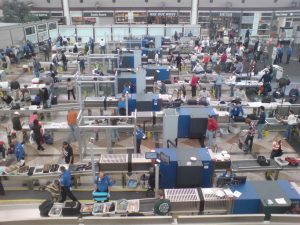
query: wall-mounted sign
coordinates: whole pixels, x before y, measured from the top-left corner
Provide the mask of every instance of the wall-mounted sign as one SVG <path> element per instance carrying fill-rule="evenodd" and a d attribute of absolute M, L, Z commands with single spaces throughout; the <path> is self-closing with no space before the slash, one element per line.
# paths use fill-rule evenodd
<path fill-rule="evenodd" d="M 149 11 L 148 16 L 162 16 L 173 17 L 177 17 L 177 15 L 178 17 L 177 12 L 150 12 Z"/>
<path fill-rule="evenodd" d="M 83 15 L 83 17 L 113 17 L 113 12 L 84 12 Z"/>

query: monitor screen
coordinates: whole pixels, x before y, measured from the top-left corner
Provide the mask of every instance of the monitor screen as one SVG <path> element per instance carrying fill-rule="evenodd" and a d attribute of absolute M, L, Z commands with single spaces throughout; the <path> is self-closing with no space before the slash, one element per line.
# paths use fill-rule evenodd
<path fill-rule="evenodd" d="M 156 152 L 146 152 L 145 154 L 145 158 L 148 159 L 157 159 L 158 157 L 158 153 Z"/>
<path fill-rule="evenodd" d="M 247 176 L 236 176 L 234 177 L 233 178 L 233 183 L 238 185 L 242 184 L 246 184 L 245 183 L 247 179 Z"/>
<path fill-rule="evenodd" d="M 162 152 L 160 152 L 160 158 L 161 162 L 163 162 L 169 164 L 170 160 L 170 156 Z"/>
<path fill-rule="evenodd" d="M 217 187 L 221 188 L 225 186 L 227 186 L 231 184 L 231 177 L 219 177 L 217 181 Z"/>

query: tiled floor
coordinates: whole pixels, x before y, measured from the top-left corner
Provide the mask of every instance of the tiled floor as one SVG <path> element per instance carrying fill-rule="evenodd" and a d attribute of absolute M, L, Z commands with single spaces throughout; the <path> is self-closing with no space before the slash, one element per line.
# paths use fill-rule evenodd
<path fill-rule="evenodd" d="M 28 143 L 25 145 L 26 159 L 26 163 L 31 166 L 40 165 L 46 163 L 56 163 L 62 161 L 61 154 L 61 148 L 62 142 L 68 138 L 68 132 L 55 132 L 55 141 L 53 145 L 44 145 L 46 150 L 42 152 L 36 150 L 36 145 Z M 231 160 L 246 159 L 252 159 L 256 156 L 249 155 L 245 155 L 237 146 L 239 135 L 229 134 L 222 137 L 218 136 L 216 140 L 216 143 L 218 147 L 218 151 L 227 150 L 231 155 Z M 278 136 L 282 134 L 275 132 L 271 132 L 269 137 L 260 140 L 254 139 L 253 153 L 256 155 L 263 155 L 268 158 L 270 154 L 272 141 Z M 13 68 L 13 74 L 19 74 L 17 75 L 7 75 L 7 79 L 11 80 L 18 77 L 19 83 L 30 83 L 33 75 L 28 73 L 24 74 L 22 72 L 21 65 L 16 68 Z M 133 140 L 131 132 L 120 133 L 121 137 L 119 141 L 114 145 L 115 147 L 132 148 L 133 144 Z M 179 139 L 179 148 L 199 148 L 200 146 L 198 140 Z M 279 178 L 282 179 L 294 180 L 300 186 L 300 177 L 297 172 L 290 172 L 281 172 Z M 66 112 L 60 112 L 58 113 L 53 113 L 50 118 L 46 118 L 47 121 L 66 122 Z M 0 139 L 6 141 L 6 136 L 5 127 L 11 126 L 11 120 L 7 118 L 0 125 Z M 153 138 L 142 141 L 142 151 L 145 152 L 155 148 L 155 142 Z M 95 143 L 93 148 L 99 147 L 106 148 L 107 137 L 106 137 L 105 132 L 100 132 L 99 139 L 100 140 Z M 283 143 L 285 155 L 292 156 L 298 156 L 294 149 L 285 141 Z M 263 173 L 247 173 L 248 179 L 259 180 L 265 179 Z M 71 143 L 76 156 L 75 161 L 79 161 L 79 151 L 77 142 Z M 20 183 L 10 180 L 8 181 L 4 181 L 4 185 L 10 187 L 17 187 L 21 185 Z M 59 95 L 59 105 L 67 102 L 67 95 Z M 88 187 L 91 187 L 90 179 L 85 179 L 87 180 L 82 182 Z M 87 136 L 93 136 L 95 135 L 93 131 L 90 131 Z M 100 151 L 95 149 L 95 154 L 105 152 L 105 150 Z M 222 94 L 228 95 L 228 89 Z M 162 134 L 158 142 L 162 143 Z M 22 118 L 25 121 L 29 118 Z"/>

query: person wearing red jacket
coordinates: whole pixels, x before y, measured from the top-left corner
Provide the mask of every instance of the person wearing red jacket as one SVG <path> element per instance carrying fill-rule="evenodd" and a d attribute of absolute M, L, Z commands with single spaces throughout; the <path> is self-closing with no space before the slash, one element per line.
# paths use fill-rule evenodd
<path fill-rule="evenodd" d="M 213 145 L 213 139 L 214 135 L 218 129 L 218 125 L 215 119 L 212 115 L 209 115 L 207 129 L 208 145 L 208 146 L 212 147 Z"/>
<path fill-rule="evenodd" d="M 196 95 L 196 91 L 198 83 L 198 79 L 194 74 L 191 79 L 191 83 L 192 97 L 195 97 Z"/>
<path fill-rule="evenodd" d="M 221 57 L 220 60 L 221 67 L 221 71 L 224 71 L 225 69 L 227 59 L 227 55 L 226 52 L 224 52 Z"/>

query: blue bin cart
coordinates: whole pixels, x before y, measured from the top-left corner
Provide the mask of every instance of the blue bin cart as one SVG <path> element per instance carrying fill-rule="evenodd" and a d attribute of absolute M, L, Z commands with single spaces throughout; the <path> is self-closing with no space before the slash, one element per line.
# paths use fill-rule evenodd
<path fill-rule="evenodd" d="M 161 162 L 159 166 L 160 170 L 159 187 L 161 189 L 172 188 L 176 188 L 177 176 L 177 167 L 178 167 L 176 150 L 175 149 L 165 148 L 160 148 L 156 149 L 157 154 L 158 153 L 162 153 L 161 152 L 170 157 L 170 161 L 169 163 Z"/>
<path fill-rule="evenodd" d="M 202 179 L 203 179 L 202 183 L 202 187 L 207 188 L 208 188 L 212 187 L 213 179 L 213 171 L 214 171 L 213 167 L 213 163 L 210 152 L 209 151 L 207 148 L 200 148 L 198 151 L 198 153 L 202 162 L 203 166 L 203 172 Z"/>
<path fill-rule="evenodd" d="M 242 193 L 240 197 L 234 197 L 233 202 L 232 214 L 254 214 L 259 213 L 260 205 L 260 198 L 254 187 L 251 182 L 247 181 L 245 182 L 247 183 L 237 186 L 233 187 L 233 193 L 235 190 Z"/>

